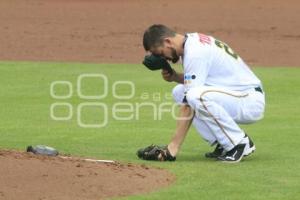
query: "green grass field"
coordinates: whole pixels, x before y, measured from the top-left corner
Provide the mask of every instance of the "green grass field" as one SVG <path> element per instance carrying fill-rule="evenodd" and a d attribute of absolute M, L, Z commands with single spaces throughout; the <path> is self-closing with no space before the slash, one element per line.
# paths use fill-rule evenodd
<path fill-rule="evenodd" d="M 173 132 L 175 125 L 170 113 L 163 113 L 162 120 L 154 120 L 151 106 L 140 109 L 139 116 L 135 113 L 120 113 L 121 117 L 139 117 L 138 120 L 121 121 L 113 118 L 112 109 L 116 102 L 131 103 L 135 106 L 145 101 L 152 102 L 158 105 L 163 102 L 173 102 L 162 95 L 170 95 L 175 83 L 168 83 L 162 80 L 159 72 L 150 72 L 139 65 L 120 64 L 116 65 L 112 64 L 47 63 L 39 62 L 0 62 L 0 100 L 1 104 L 0 115 L 0 148 L 24 150 L 27 145 L 45 144 L 56 148 L 63 153 L 106 159 L 112 159 L 127 162 L 142 163 L 167 169 L 176 175 L 177 181 L 169 187 L 146 195 L 128 197 L 123 199 L 196 199 L 209 200 L 213 199 L 228 200 L 252 199 L 275 200 L 300 199 L 300 157 L 298 152 L 300 144 L 300 70 L 296 68 L 253 68 L 264 84 L 267 103 L 265 117 L 260 123 L 243 127 L 256 143 L 257 150 L 254 154 L 239 164 L 230 165 L 203 158 L 203 154 L 211 149 L 198 135 L 193 127 L 189 133 L 176 162 L 169 162 L 163 163 L 138 160 L 135 154 L 136 150 L 152 143 L 159 144 L 167 144 Z M 77 93 L 77 79 L 79 75 L 91 73 L 107 75 L 108 81 L 108 96 L 100 100 L 89 100 L 81 99 Z M 94 103 L 105 103 L 108 107 L 107 126 L 100 128 L 83 128 L 78 125 L 77 112 L 78 105 L 85 102 Z M 56 121 L 50 118 L 50 105 L 57 102 L 69 103 L 72 107 L 74 112 L 70 119 L 65 121 Z M 121 81 L 132 81 L 135 85 L 135 93 L 132 98 L 125 100 L 118 100 L 112 96 L 114 82 Z M 50 86 L 53 81 L 69 81 L 73 87 L 73 96 L 67 99 L 53 99 L 50 94 Z M 99 107 L 87 107 L 82 109 L 81 118 L 85 124 L 99 123 L 104 120 L 103 109 Z M 81 91 L 86 95 L 94 95 L 104 93 L 102 80 L 95 78 L 82 80 Z M 68 95 L 68 88 L 64 85 L 55 85 L 55 95 Z M 123 85 L 116 86 L 116 91 L 118 95 L 130 94 L 129 85 Z M 56 107 L 54 116 L 61 117 L 68 115 L 67 107 Z M 150 94 L 149 99 L 146 93 Z"/>

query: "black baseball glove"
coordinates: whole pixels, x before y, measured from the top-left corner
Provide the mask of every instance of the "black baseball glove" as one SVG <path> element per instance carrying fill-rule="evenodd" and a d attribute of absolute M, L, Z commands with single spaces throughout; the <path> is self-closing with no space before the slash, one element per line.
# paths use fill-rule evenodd
<path fill-rule="evenodd" d="M 137 156 L 141 159 L 146 160 L 163 161 L 175 161 L 176 159 L 176 157 L 173 157 L 170 153 L 167 146 L 149 145 L 151 146 L 145 147 L 147 148 L 142 148 L 137 151 Z"/>
<path fill-rule="evenodd" d="M 162 58 L 162 57 L 151 54 L 152 55 L 146 55 L 144 58 L 143 63 L 148 69 L 153 70 L 165 69 L 166 70 L 172 75 L 174 71 L 171 66 L 166 59 Z"/>

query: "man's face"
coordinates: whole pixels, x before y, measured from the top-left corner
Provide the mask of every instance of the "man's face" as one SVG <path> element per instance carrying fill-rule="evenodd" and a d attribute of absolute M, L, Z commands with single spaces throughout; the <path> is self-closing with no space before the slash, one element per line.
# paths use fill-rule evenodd
<path fill-rule="evenodd" d="M 175 48 L 173 47 L 172 46 L 170 41 L 168 40 L 167 40 L 163 42 L 162 45 L 156 47 L 150 50 L 152 54 L 159 56 L 166 59 L 166 60 L 171 61 L 174 63 L 178 62 L 179 58 L 179 57 Z"/>

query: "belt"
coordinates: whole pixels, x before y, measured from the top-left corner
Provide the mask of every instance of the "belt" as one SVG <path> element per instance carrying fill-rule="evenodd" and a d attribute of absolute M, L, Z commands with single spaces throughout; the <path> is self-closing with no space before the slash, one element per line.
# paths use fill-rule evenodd
<path fill-rule="evenodd" d="M 255 91 L 259 92 L 263 94 L 263 91 L 261 87 L 255 87 L 255 89 L 254 87 Z"/>

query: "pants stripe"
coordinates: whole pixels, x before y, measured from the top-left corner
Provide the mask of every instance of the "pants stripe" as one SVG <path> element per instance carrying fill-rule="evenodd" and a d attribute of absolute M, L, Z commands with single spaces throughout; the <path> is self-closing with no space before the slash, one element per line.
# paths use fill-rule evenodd
<path fill-rule="evenodd" d="M 226 132 L 224 128 L 221 124 L 216 118 L 213 114 L 210 113 L 208 109 L 204 102 L 203 96 L 208 93 L 211 92 L 221 93 L 235 97 L 240 98 L 247 97 L 248 95 L 249 94 L 241 95 L 237 95 L 231 94 L 227 92 L 215 90 L 206 90 L 208 91 L 204 91 L 200 96 L 200 101 L 202 105 L 207 112 L 213 119 L 220 128 L 225 135 L 234 146 L 235 146 L 234 142 L 229 136 Z"/>

